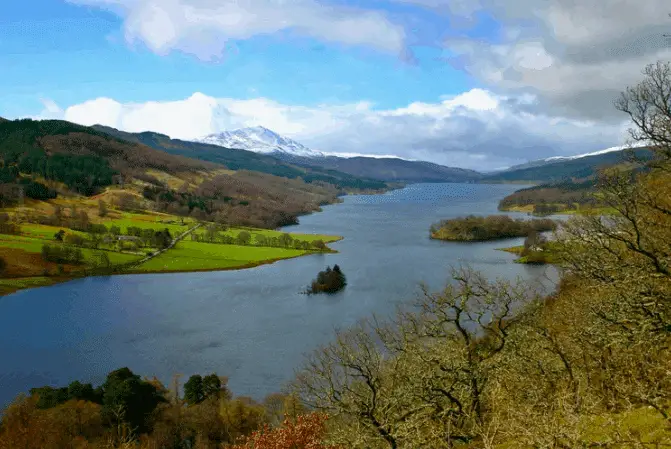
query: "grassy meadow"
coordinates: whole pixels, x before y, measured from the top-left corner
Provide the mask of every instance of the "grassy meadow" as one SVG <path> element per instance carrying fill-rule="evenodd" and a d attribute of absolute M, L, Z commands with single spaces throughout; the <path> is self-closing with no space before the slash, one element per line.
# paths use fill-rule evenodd
<path fill-rule="evenodd" d="M 110 207 L 105 216 L 101 218 L 98 213 L 98 200 L 94 198 L 86 199 L 60 198 L 50 202 L 30 201 L 22 207 L 4 209 L 18 226 L 15 234 L 0 234 L 0 255 L 7 263 L 0 281 L 0 296 L 22 289 L 50 285 L 84 275 L 91 270 L 102 267 L 101 254 L 105 254 L 110 266 L 125 265 L 141 261 L 149 254 L 157 252 L 159 248 L 146 245 L 134 248 L 123 247 L 114 239 L 100 240 L 95 248 L 87 247 L 93 235 L 69 227 L 68 220 L 85 210 L 91 224 L 103 224 L 108 230 L 116 226 L 124 236 L 130 227 L 160 231 L 168 229 L 173 239 L 198 225 L 196 219 L 148 211 L 144 213 L 122 211 Z M 236 239 L 241 231 L 249 232 L 252 238 L 248 245 L 202 242 L 209 222 L 192 232 L 198 236 L 200 241 L 192 241 L 189 235 L 173 247 L 141 264 L 124 268 L 123 272 L 143 273 L 156 272 L 205 271 L 239 269 L 299 256 L 317 251 L 314 247 L 308 250 L 260 245 L 256 237 L 277 238 L 286 233 L 280 231 L 242 227 L 232 227 L 219 231 L 219 235 Z M 74 246 L 66 243 L 74 236 L 79 237 L 86 245 L 73 245 L 81 250 L 82 260 L 79 264 L 60 263 L 44 260 L 41 249 L 46 244 L 56 247 Z M 61 226 L 36 223 L 35 217 L 53 215 L 56 204 L 63 210 L 64 220 Z M 290 233 L 292 240 L 311 243 L 318 240 L 328 243 L 340 240 L 339 236 L 296 234 Z M 64 243 L 54 237 L 61 230 L 65 232 Z"/>
<path fill-rule="evenodd" d="M 303 255 L 309 251 L 282 248 L 247 246 L 197 242 L 182 240 L 174 248 L 138 266 L 134 271 L 143 272 L 204 271 L 241 268 L 248 267 Z"/>

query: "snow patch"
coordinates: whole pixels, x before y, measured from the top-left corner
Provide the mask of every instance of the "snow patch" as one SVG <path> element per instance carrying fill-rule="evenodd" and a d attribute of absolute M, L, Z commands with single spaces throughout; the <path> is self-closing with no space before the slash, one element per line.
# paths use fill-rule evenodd
<path fill-rule="evenodd" d="M 296 156 L 307 157 L 323 157 L 327 154 L 310 149 L 299 143 L 289 138 L 285 138 L 262 126 L 257 126 L 212 134 L 194 140 L 197 142 L 211 144 L 229 148 L 246 150 L 264 154 L 283 153 Z"/>

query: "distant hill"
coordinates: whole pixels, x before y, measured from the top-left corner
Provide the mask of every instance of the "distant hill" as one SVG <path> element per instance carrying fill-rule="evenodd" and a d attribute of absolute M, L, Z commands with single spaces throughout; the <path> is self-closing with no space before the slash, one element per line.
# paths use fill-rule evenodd
<path fill-rule="evenodd" d="M 649 169 L 644 162 L 653 158 L 653 152 L 646 148 L 637 148 L 632 152 L 624 150 L 604 151 L 591 155 L 582 155 L 542 165 L 518 169 L 498 175 L 512 175 L 514 181 L 526 179 L 533 181 L 544 180 L 537 185 L 518 190 L 500 201 L 498 209 L 508 211 L 513 210 L 530 212 L 540 215 L 571 212 L 579 209 L 602 208 L 606 206 L 595 193 L 598 189 L 598 173 L 600 169 L 609 168 L 633 175 Z"/>
<path fill-rule="evenodd" d="M 385 183 L 366 176 L 358 176 L 321 167 L 307 167 L 289 163 L 272 156 L 240 149 L 233 149 L 211 144 L 173 139 L 165 135 L 153 132 L 131 133 L 95 124 L 92 128 L 131 142 L 141 143 L 158 150 L 173 154 L 221 164 L 232 170 L 247 170 L 270 174 L 291 179 L 301 178 L 308 183 L 329 183 L 341 189 L 381 190 L 388 187 Z"/>
<path fill-rule="evenodd" d="M 486 175 L 482 178 L 482 182 L 518 182 L 541 183 L 552 183 L 575 179 L 585 179 L 595 175 L 599 169 L 626 163 L 629 151 L 621 150 L 577 157 L 536 161 L 509 169 L 504 171 Z M 652 156 L 652 152 L 646 148 L 639 148 L 632 151 L 636 158 L 646 160 Z"/>
<path fill-rule="evenodd" d="M 558 162 L 573 160 L 592 156 L 596 156 L 614 152 L 620 152 L 628 149 L 630 147 L 624 146 L 617 146 L 593 152 L 567 156 L 556 156 L 538 160 L 531 161 L 526 163 L 513 166 L 503 170 L 499 170 L 498 172 L 505 172 L 529 168 L 542 166 Z"/>
<path fill-rule="evenodd" d="M 287 155 L 278 155 L 277 157 L 305 167 L 319 167 L 336 170 L 356 176 L 364 176 L 386 182 L 416 183 L 429 182 L 476 182 L 482 178 L 482 174 L 472 170 L 444 166 L 424 161 L 410 161 L 398 158 L 381 158 L 360 156 L 347 158 L 333 156 L 305 158 Z"/>

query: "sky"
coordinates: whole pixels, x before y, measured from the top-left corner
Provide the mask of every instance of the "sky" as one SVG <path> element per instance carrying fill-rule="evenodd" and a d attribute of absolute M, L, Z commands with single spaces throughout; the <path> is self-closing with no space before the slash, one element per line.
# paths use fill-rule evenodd
<path fill-rule="evenodd" d="M 619 92 L 641 80 L 644 65 L 671 58 L 671 41 L 662 35 L 671 32 L 669 0 L 126 0 L 7 0 L 0 3 L 0 116 L 7 118 L 63 119 L 86 125 L 101 124 L 132 132 L 152 130 L 180 139 L 194 139 L 212 133 L 250 126 L 263 126 L 321 152 L 390 155 L 479 170 L 491 170 L 542 158 L 585 153 L 626 143 L 628 121 L 612 104 Z"/>

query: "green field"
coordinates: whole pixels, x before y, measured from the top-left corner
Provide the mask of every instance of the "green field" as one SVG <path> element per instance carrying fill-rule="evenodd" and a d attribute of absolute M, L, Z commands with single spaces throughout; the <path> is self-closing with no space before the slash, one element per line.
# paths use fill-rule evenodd
<path fill-rule="evenodd" d="M 295 257 L 305 254 L 307 251 L 291 249 L 217 244 L 205 243 L 183 240 L 176 245 L 176 247 L 152 259 L 137 267 L 132 271 L 146 271 L 150 272 L 163 271 L 184 271 L 207 270 L 228 269 L 247 266 L 277 260 Z"/>
<path fill-rule="evenodd" d="M 0 234 L 0 254 L 3 248 L 8 248 L 21 249 L 28 252 L 35 253 L 41 252 L 42 245 L 46 243 L 54 243 L 37 238 L 13 235 Z"/>
<path fill-rule="evenodd" d="M 62 229 L 68 234 L 77 234 L 88 240 L 87 233 L 73 230 L 65 226 L 54 226 L 23 222 L 20 226 L 20 235 L 0 235 L 0 256 L 4 255 L 9 265 L 7 273 L 12 278 L 0 279 L 0 295 L 27 288 L 49 285 L 83 275 L 86 269 L 95 267 L 100 252 L 105 251 L 112 265 L 121 265 L 140 260 L 144 255 L 118 251 L 114 244 L 99 243 L 99 249 L 81 248 L 84 259 L 84 265 L 69 267 L 65 273 L 56 271 L 56 265 L 47 263 L 40 258 L 43 244 L 62 245 L 53 236 Z M 129 272 L 170 272 L 239 269 L 312 253 L 301 249 L 271 247 L 250 245 L 246 246 L 196 242 L 187 237 L 171 249 L 139 266 L 132 267 Z M 118 225 L 122 234 L 126 234 L 128 227 L 161 230 L 168 227 L 173 238 L 192 228 L 197 222 L 192 219 L 179 217 L 166 214 L 117 212 L 114 218 L 99 219 L 95 216 L 95 222 L 102 223 L 108 228 Z M 278 237 L 285 233 L 280 231 L 241 227 L 233 227 L 223 233 L 234 238 L 241 232 L 246 231 L 254 236 Z M 293 239 L 310 242 L 321 240 L 325 243 L 341 240 L 339 236 L 298 234 L 289 233 Z M 136 253 L 156 252 L 156 248 L 139 247 Z M 205 234 L 205 225 L 194 232 L 200 235 Z"/>
<path fill-rule="evenodd" d="M 54 240 L 54 234 L 62 229 L 71 234 L 77 234 L 83 236 L 87 235 L 83 232 L 77 231 L 66 228 L 59 227 L 39 224 L 30 223 L 28 224 L 21 224 L 21 234 L 29 237 L 46 240 Z"/>
<path fill-rule="evenodd" d="M 177 235 L 182 233 L 187 230 L 195 224 L 194 220 L 187 218 L 184 219 L 184 225 L 182 225 L 179 217 L 167 215 L 166 216 L 144 215 L 127 213 L 123 213 L 123 218 L 103 220 L 102 224 L 108 227 L 114 226 L 118 226 L 125 235 L 127 227 L 136 227 L 144 229 L 150 229 L 161 230 L 167 227 L 172 235 Z"/>
<path fill-rule="evenodd" d="M 2 253 L 2 248 L 8 248 L 21 249 L 30 253 L 40 253 L 44 244 L 61 244 L 52 239 L 43 239 L 21 236 L 0 234 L 0 256 Z M 136 260 L 140 257 L 132 254 L 128 254 L 112 251 L 107 251 L 111 264 L 122 264 Z M 93 260 L 94 254 L 101 251 L 85 248 L 81 248 L 85 260 Z"/>

